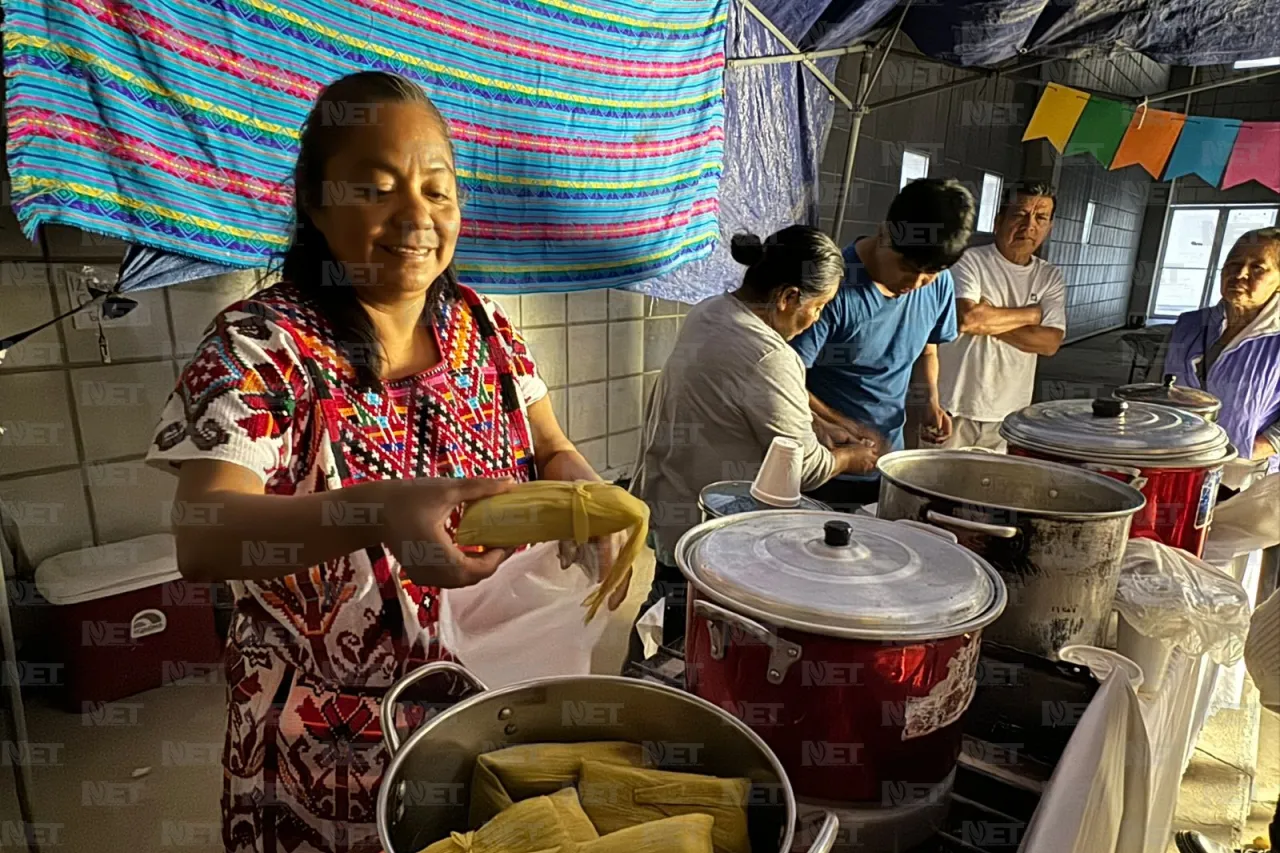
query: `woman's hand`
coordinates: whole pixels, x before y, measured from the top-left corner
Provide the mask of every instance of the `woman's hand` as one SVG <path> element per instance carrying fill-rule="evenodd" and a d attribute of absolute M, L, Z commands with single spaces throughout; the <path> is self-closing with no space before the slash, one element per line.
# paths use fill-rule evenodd
<path fill-rule="evenodd" d="M 468 555 L 458 548 L 445 527 L 453 510 L 461 504 L 509 491 L 515 484 L 510 480 L 438 478 L 419 478 L 410 480 L 391 480 L 378 483 L 384 516 L 382 540 L 398 558 L 404 575 L 418 585 L 451 588 L 468 586 L 490 576 L 510 553 L 503 549 L 492 549 L 478 555 Z"/>

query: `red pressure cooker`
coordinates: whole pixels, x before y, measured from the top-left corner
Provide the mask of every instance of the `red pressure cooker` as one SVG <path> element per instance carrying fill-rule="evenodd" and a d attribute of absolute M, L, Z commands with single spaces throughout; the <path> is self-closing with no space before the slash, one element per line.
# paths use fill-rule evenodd
<path fill-rule="evenodd" d="M 889 521 L 824 511 L 774 510 L 733 515 L 705 522 L 686 533 L 676 545 L 676 561 L 691 585 L 685 651 L 687 689 L 729 711 L 755 730 L 779 757 L 801 801 L 910 807 L 913 793 L 941 786 L 954 771 L 961 745 L 960 720 L 975 692 L 981 630 L 1004 611 L 1008 594 L 999 573 L 986 561 L 957 544 L 954 534 L 913 521 Z"/>
<path fill-rule="evenodd" d="M 1064 400 L 1041 402 L 1007 416 L 999 432 L 1009 442 L 1010 454 L 1078 464 L 1131 483 L 1148 499 L 1146 505 L 1133 519 L 1130 536 L 1153 539 L 1200 556 L 1203 550 L 1225 464 L 1237 457 L 1223 428 L 1193 413 L 1168 406 L 1106 397 L 1093 400 Z"/>

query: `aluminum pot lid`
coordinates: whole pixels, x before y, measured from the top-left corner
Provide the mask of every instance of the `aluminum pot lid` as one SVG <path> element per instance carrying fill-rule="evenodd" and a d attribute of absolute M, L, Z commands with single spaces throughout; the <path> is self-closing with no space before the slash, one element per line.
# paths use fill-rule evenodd
<path fill-rule="evenodd" d="M 724 481 L 710 484 L 700 491 L 700 500 L 703 507 L 716 517 L 738 514 L 745 512 L 776 509 L 778 508 L 760 501 L 750 494 L 752 481 Z M 825 504 L 802 495 L 795 508 L 813 510 L 830 510 Z"/>
<path fill-rule="evenodd" d="M 1196 464 L 1220 463 L 1234 454 L 1223 428 L 1194 413 L 1164 405 L 1108 398 L 1093 400 L 1061 400 L 1038 403 L 1007 416 L 1001 426 L 1001 436 L 1015 445 L 1071 457 L 1133 460 L 1140 464 L 1145 461 L 1167 464 L 1174 461 Z"/>
<path fill-rule="evenodd" d="M 1178 378 L 1173 374 L 1166 374 L 1162 383 L 1139 383 L 1121 386 L 1114 395 L 1124 400 L 1146 402 L 1175 407 L 1198 413 L 1212 414 L 1221 408 L 1221 401 L 1215 396 L 1203 390 L 1175 384 Z"/>
<path fill-rule="evenodd" d="M 677 547 L 678 560 L 694 582 L 750 612 L 764 613 L 782 622 L 803 625 L 814 633 L 854 633 L 865 637 L 946 636 L 948 629 L 967 623 L 990 611 L 1000 592 L 995 571 L 944 531 L 932 532 L 924 525 L 865 518 L 843 513 L 789 509 L 732 516 L 705 523 L 686 534 Z"/>

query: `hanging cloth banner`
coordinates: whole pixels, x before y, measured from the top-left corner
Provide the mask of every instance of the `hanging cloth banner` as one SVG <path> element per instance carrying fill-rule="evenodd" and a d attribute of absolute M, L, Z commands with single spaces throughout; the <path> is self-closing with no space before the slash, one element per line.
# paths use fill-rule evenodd
<path fill-rule="evenodd" d="M 1055 84 L 1047 84 L 1022 138 L 1024 142 L 1045 137 L 1058 151 L 1062 152 L 1090 98 L 1088 94 L 1068 87 Z"/>
<path fill-rule="evenodd" d="M 1110 166 L 1133 117 L 1134 106 L 1121 102 L 1095 96 L 1090 98 L 1084 109 L 1064 151 L 1064 156 L 1082 153 L 1092 154 L 1105 168 Z"/>
<path fill-rule="evenodd" d="M 1109 167 L 1113 170 L 1132 165 L 1140 165 L 1157 181 L 1173 151 L 1187 117 L 1182 114 L 1140 106 L 1135 112 L 1125 135 Z"/>
<path fill-rule="evenodd" d="M 1194 173 L 1213 187 L 1219 186 L 1242 122 L 1238 120 L 1188 116 L 1165 172 L 1163 180 L 1170 180 Z"/>
<path fill-rule="evenodd" d="M 1243 122 L 1240 127 L 1221 185 L 1223 189 L 1254 180 L 1280 194 L 1280 122 Z"/>

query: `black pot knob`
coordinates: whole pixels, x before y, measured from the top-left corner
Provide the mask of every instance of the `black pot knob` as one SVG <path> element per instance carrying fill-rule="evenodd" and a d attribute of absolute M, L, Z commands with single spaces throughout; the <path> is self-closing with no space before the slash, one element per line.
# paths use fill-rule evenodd
<path fill-rule="evenodd" d="M 1095 399 L 1092 404 L 1092 411 L 1094 416 L 1112 418 L 1118 417 L 1126 411 L 1128 407 L 1127 401 L 1112 397 Z"/>
<path fill-rule="evenodd" d="M 852 538 L 852 525 L 847 522 L 838 520 L 832 520 L 824 523 L 824 541 L 826 545 L 834 547 L 845 547 L 850 545 Z"/>
<path fill-rule="evenodd" d="M 1174 374 L 1165 374 L 1163 378 L 1163 384 L 1166 389 L 1172 389 L 1175 385 L 1178 377 Z"/>

